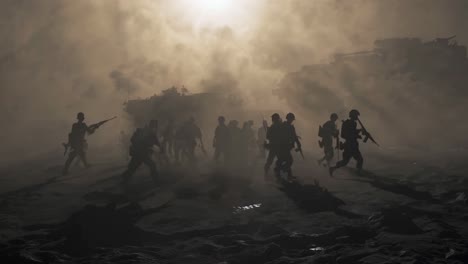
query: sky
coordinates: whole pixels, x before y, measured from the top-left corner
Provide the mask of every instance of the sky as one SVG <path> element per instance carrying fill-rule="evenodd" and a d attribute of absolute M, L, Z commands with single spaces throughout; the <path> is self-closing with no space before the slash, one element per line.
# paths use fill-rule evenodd
<path fill-rule="evenodd" d="M 456 0 L 292 0 L 288 1 L 272 0 L 233 1 L 223 0 L 89 0 L 71 1 L 49 0 L 2 0 L 0 6 L 0 119 L 3 125 L 0 156 L 7 160 L 16 160 L 34 154 L 53 151 L 64 141 L 77 112 L 84 111 L 90 123 L 116 115 L 123 117 L 122 105 L 127 99 L 146 98 L 173 85 L 184 85 L 193 92 L 213 91 L 220 92 L 235 92 L 241 94 L 247 103 L 254 105 L 276 105 L 285 103 L 271 93 L 286 73 L 299 70 L 305 65 L 330 63 L 336 52 L 349 52 L 373 49 L 375 39 L 398 37 L 417 37 L 425 40 L 456 35 L 459 44 L 468 45 L 468 1 Z M 129 123 L 123 118 L 110 127 L 114 131 Z"/>

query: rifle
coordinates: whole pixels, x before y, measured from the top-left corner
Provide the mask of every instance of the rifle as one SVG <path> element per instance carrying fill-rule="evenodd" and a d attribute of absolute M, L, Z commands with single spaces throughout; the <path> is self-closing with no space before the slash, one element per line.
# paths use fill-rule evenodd
<path fill-rule="evenodd" d="M 118 117 L 116 116 L 113 117 L 109 119 L 104 120 L 97 123 L 93 124 L 87 127 L 89 128 L 87 129 L 94 130 L 98 128 L 102 125 L 109 121 L 113 120 L 114 119 Z"/>
<path fill-rule="evenodd" d="M 374 140 L 374 138 L 372 136 L 366 129 L 362 123 L 359 119 L 357 119 L 364 133 L 365 137 L 363 141 L 364 142 L 366 143 L 368 140 L 369 139 L 375 144 L 378 146 L 380 145 Z"/>
<path fill-rule="evenodd" d="M 305 160 L 304 154 L 303 153 L 302 148 L 296 148 L 295 151 L 300 153 L 301 157 L 302 155 L 303 160 Z"/>
<path fill-rule="evenodd" d="M 109 121 L 113 120 L 114 119 L 118 117 L 116 116 L 113 117 L 99 122 L 91 125 L 89 126 L 88 127 L 89 130 L 94 130 L 98 128 L 102 125 Z M 62 143 L 62 144 L 64 148 L 64 157 L 68 151 L 68 150 L 71 145 L 70 143 L 71 133 L 69 133 L 68 138 L 68 142 L 66 143 Z"/>
<path fill-rule="evenodd" d="M 300 146 L 296 148 L 295 151 L 300 153 L 300 154 L 302 157 L 304 161 L 305 159 L 302 149 L 300 145 L 301 145 L 299 141 L 300 137 L 298 135 L 297 137 L 297 141 L 299 145 Z"/>

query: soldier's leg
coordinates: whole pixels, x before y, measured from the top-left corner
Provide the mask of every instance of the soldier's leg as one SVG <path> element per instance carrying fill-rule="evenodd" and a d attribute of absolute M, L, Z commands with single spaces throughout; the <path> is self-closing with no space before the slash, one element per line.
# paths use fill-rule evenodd
<path fill-rule="evenodd" d="M 286 150 L 279 150 L 277 156 L 277 161 L 276 161 L 274 170 L 275 172 L 275 174 L 278 178 L 281 174 L 281 171 L 283 171 L 287 172 L 287 164 L 288 160 L 287 153 L 284 151 Z"/>
<path fill-rule="evenodd" d="M 126 183 L 128 182 L 130 178 L 135 172 L 141 164 L 143 159 L 132 156 L 130 162 L 129 162 L 127 170 L 123 173 L 122 178 L 123 176 L 123 182 Z"/>
<path fill-rule="evenodd" d="M 148 156 L 143 159 L 143 163 L 148 166 L 149 170 L 150 169 L 151 176 L 155 181 L 158 177 L 158 173 L 156 163 L 152 160 L 151 156 Z"/>
<path fill-rule="evenodd" d="M 284 166 L 284 170 L 288 175 L 289 178 L 291 178 L 293 177 L 292 173 L 293 157 L 290 151 L 289 151 L 285 153 L 285 162 L 283 166 Z"/>
<path fill-rule="evenodd" d="M 220 147 L 215 147 L 214 156 L 214 161 L 217 162 L 218 162 L 221 152 L 219 148 Z"/>
<path fill-rule="evenodd" d="M 189 160 L 191 163 L 195 163 L 196 162 L 196 158 L 195 154 L 196 144 L 191 144 L 188 148 L 188 156 Z"/>
<path fill-rule="evenodd" d="M 84 150 L 80 150 L 82 151 L 78 151 L 77 154 L 83 164 L 87 169 L 88 167 L 89 169 L 90 165 L 87 160 L 86 153 L 86 151 Z"/>
<path fill-rule="evenodd" d="M 173 140 L 169 140 L 168 143 L 168 154 L 171 156 L 175 155 L 174 154 L 174 142 Z"/>
<path fill-rule="evenodd" d="M 325 155 L 327 163 L 327 164 L 329 167 L 332 160 L 333 160 L 334 154 L 333 146 L 329 146 L 331 147 L 327 147 L 326 152 L 326 157 Z"/>
<path fill-rule="evenodd" d="M 353 152 L 352 151 L 351 149 L 347 148 L 346 147 L 343 153 L 343 159 L 339 161 L 338 161 L 334 167 L 329 167 L 329 172 L 331 176 L 335 170 L 341 167 L 343 167 L 347 165 L 352 157 Z"/>
<path fill-rule="evenodd" d="M 363 166 L 363 161 L 364 163 L 362 155 L 359 149 L 358 148 L 354 151 L 353 156 L 353 157 L 357 162 L 356 168 L 360 171 L 361 170 Z"/>
<path fill-rule="evenodd" d="M 335 167 L 337 168 L 345 166 L 348 164 L 353 155 L 353 151 L 349 149 L 345 149 L 343 153 L 343 159 L 337 163 Z"/>
<path fill-rule="evenodd" d="M 77 152 L 74 150 L 72 150 L 69 154 L 69 155 L 65 163 L 62 173 L 64 175 L 68 174 L 68 171 L 71 164 L 77 155 Z"/>
<path fill-rule="evenodd" d="M 264 164 L 264 169 L 265 175 L 268 173 L 273 162 L 276 155 L 276 152 L 270 149 L 268 153 L 268 154 L 265 165 Z"/>

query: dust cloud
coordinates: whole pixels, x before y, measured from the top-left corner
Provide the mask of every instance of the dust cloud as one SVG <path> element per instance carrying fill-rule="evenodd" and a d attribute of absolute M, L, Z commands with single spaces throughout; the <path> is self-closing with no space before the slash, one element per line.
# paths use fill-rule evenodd
<path fill-rule="evenodd" d="M 64 141 L 77 112 L 85 111 L 88 124 L 116 115 L 121 118 L 100 129 L 92 139 L 92 144 L 112 144 L 121 127 L 126 126 L 131 122 L 123 111 L 123 104 L 127 99 L 145 98 L 173 86 L 185 86 L 195 92 L 227 92 L 240 95 L 248 108 L 277 109 L 284 112 L 291 111 L 299 112 L 297 126 L 304 128 L 303 139 L 308 134 L 315 137 L 314 124 L 323 122 L 329 114 L 303 100 L 304 93 L 281 93 L 280 98 L 272 92 L 278 88 L 287 73 L 298 71 L 305 65 L 332 63 L 334 54 L 373 49 L 375 39 L 398 37 L 417 37 L 427 40 L 455 35 L 459 44 L 468 45 L 467 19 L 468 2 L 461 0 L 446 1 L 402 0 L 374 1 L 368 0 L 348 1 L 342 0 L 234 1 L 233 17 L 218 22 L 206 21 L 186 1 L 152 0 L 114 1 L 2 0 L 0 11 L 0 118 L 2 122 L 1 153 L 3 163 L 49 152 L 60 154 L 60 143 Z M 372 111 L 386 99 L 371 93 L 379 93 L 377 86 L 391 87 L 397 86 L 410 97 L 410 103 L 400 106 L 383 107 L 378 114 L 362 112 L 364 120 L 367 114 L 370 125 L 382 134 L 387 129 L 378 129 L 382 116 L 401 115 L 412 111 L 412 106 L 421 100 L 429 104 L 432 100 L 424 100 L 425 94 L 418 89 L 407 90 L 415 86 L 425 86 L 404 78 L 371 82 L 366 79 L 353 80 L 354 85 L 365 88 L 355 93 L 361 98 L 350 100 L 341 94 L 336 98 L 337 110 L 344 115 L 348 106 Z M 324 97 L 334 97 L 347 82 L 346 75 L 339 80 L 317 80 L 310 87 L 324 86 Z M 421 123 L 437 125 L 430 115 L 395 123 L 395 130 Z M 429 106 L 419 106 L 418 113 L 433 112 Z M 447 112 L 441 108 L 436 111 L 448 116 L 454 113 L 454 107 Z M 359 76 L 365 76 L 369 68 L 361 68 Z M 412 129 L 411 138 L 416 139 L 417 130 Z M 437 137 L 426 130 L 425 136 Z M 457 106 L 458 113 L 467 109 Z M 349 92 L 357 91 L 349 88 L 343 90 Z M 426 129 L 430 126 L 414 126 Z"/>

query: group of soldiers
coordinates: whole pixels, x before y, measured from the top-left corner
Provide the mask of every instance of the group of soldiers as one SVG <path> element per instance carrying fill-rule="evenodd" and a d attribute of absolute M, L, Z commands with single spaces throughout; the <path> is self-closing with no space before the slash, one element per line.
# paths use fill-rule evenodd
<path fill-rule="evenodd" d="M 300 139 L 293 124 L 296 116 L 292 113 L 288 113 L 283 121 L 278 113 L 271 115 L 271 126 L 264 119 L 263 126 L 258 129 L 256 139 L 253 127 L 254 123 L 250 120 L 245 122 L 241 129 L 237 120 L 231 120 L 226 126 L 226 119 L 222 115 L 218 119 L 218 125 L 215 130 L 213 141 L 214 155 L 214 160 L 217 164 L 221 163 L 228 168 L 237 168 L 247 165 L 253 158 L 252 154 L 256 144 L 258 148 L 258 157 L 266 159 L 264 167 L 265 180 L 270 180 L 269 171 L 275 160 L 274 173 L 277 179 L 282 179 L 282 173 L 285 173 L 288 181 L 296 180 L 292 172 L 293 158 L 291 151 L 299 152 L 303 157 Z M 123 174 L 124 183 L 128 181 L 141 164 L 148 166 L 154 179 L 158 179 L 158 172 L 156 164 L 153 158 L 153 146 L 157 146 L 160 151 L 160 156 L 165 157 L 168 162 L 171 156 L 177 164 L 181 162 L 196 163 L 196 148 L 200 147 L 201 151 L 206 154 L 201 130 L 196 123 L 195 118 L 191 117 L 176 128 L 173 120 L 169 120 L 166 126 L 162 131 L 161 136 L 158 135 L 158 120 L 151 120 L 146 126 L 137 129 L 129 139 L 130 143 L 129 151 L 130 159 L 127 170 Z M 363 158 L 360 152 L 358 140 L 364 136 L 364 143 L 369 139 L 377 144 L 359 120 L 360 113 L 356 110 L 350 110 L 349 119 L 343 121 L 341 128 L 341 138 L 346 141 L 342 143 L 339 139 L 340 133 L 336 124 L 339 115 L 332 113 L 329 120 L 319 128 L 320 147 L 324 149 L 324 157 L 318 161 L 319 165 L 326 162 L 331 176 L 336 169 L 347 165 L 352 157 L 357 161 L 357 169 L 361 171 L 363 164 Z M 66 175 L 73 160 L 78 157 L 85 166 L 89 167 L 86 157 L 87 144 L 85 138 L 85 134 L 93 134 L 97 128 L 111 119 L 105 120 L 89 126 L 84 123 L 84 113 L 78 113 L 77 117 L 78 121 L 73 124 L 68 142 L 64 145 L 66 151 L 71 148 L 62 173 Z M 343 150 L 343 159 L 332 165 L 335 149 Z M 332 145 L 336 138 L 336 147 Z M 359 121 L 361 128 L 356 127 Z"/>
<path fill-rule="evenodd" d="M 255 136 L 255 132 L 253 128 L 254 122 L 250 120 L 244 122 L 242 128 L 239 126 L 239 122 L 236 120 L 231 120 L 226 126 L 226 120 L 224 116 L 218 116 L 218 125 L 214 132 L 213 143 L 212 145 L 214 149 L 214 160 L 217 164 L 221 164 L 229 168 L 234 168 L 245 167 L 249 165 L 249 162 L 253 160 L 251 154 L 256 142 Z"/>
<path fill-rule="evenodd" d="M 320 147 L 324 149 L 324 157 L 317 162 L 321 165 L 325 160 L 329 168 L 329 173 L 331 177 L 336 169 L 346 166 L 352 158 L 356 160 L 356 167 L 359 173 L 362 169 L 364 160 L 359 148 L 359 139 L 363 139 L 363 142 L 367 142 L 370 139 L 374 144 L 379 145 L 365 128 L 359 118 L 360 114 L 358 110 L 353 109 L 349 113 L 349 118 L 342 122 L 341 132 L 337 129 L 336 122 L 338 119 L 338 115 L 334 113 L 330 115 L 330 120 L 324 123 L 319 130 L 319 135 L 322 139 L 319 143 Z M 338 149 L 338 153 L 343 149 L 343 157 L 334 166 L 330 165 L 334 155 L 333 139 L 335 138 L 337 143 L 335 149 Z M 339 136 L 346 141 L 341 143 Z M 357 128 L 359 123 L 361 128 Z"/>

